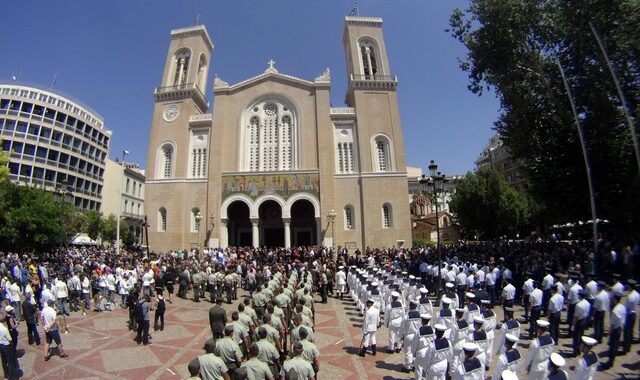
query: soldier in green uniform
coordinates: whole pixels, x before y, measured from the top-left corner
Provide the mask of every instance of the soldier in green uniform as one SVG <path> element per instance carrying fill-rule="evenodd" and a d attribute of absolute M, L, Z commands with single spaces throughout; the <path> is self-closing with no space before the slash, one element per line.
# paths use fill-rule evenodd
<path fill-rule="evenodd" d="M 263 327 L 258 328 L 258 337 L 259 339 L 256 343 L 259 349 L 259 354 L 258 358 L 263 362 L 267 364 L 270 370 L 274 377 L 278 375 L 280 367 L 280 353 L 278 349 L 269 341 L 268 336 L 268 331 Z"/>
<path fill-rule="evenodd" d="M 293 350 L 294 356 L 290 359 L 285 361 L 280 372 L 281 379 L 289 380 L 294 379 L 315 380 L 315 373 L 310 363 L 302 357 L 303 348 L 301 343 L 298 342 L 293 345 Z"/>
<path fill-rule="evenodd" d="M 233 338 L 234 330 L 234 325 L 226 325 L 224 331 L 225 337 L 216 341 L 215 346 L 226 366 L 227 366 L 229 375 L 233 377 L 234 372 L 239 367 L 243 360 L 243 356 L 239 346 Z"/>
<path fill-rule="evenodd" d="M 248 379 L 257 380 L 269 380 L 276 379 L 267 364 L 262 361 L 258 358 L 259 354 L 259 348 L 255 343 L 251 345 L 249 350 L 250 358 L 247 362 L 242 363 L 241 368 L 246 370 Z"/>

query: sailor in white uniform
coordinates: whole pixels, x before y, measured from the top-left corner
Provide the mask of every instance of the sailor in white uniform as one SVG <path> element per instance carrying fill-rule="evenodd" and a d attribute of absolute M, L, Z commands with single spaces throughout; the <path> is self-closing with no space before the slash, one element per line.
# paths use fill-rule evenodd
<path fill-rule="evenodd" d="M 505 370 L 509 370 L 515 373 L 519 370 L 520 364 L 523 360 L 519 350 L 516 349 L 515 346 L 518 341 L 518 337 L 510 334 L 506 334 L 504 344 L 505 350 L 498 358 L 496 366 L 492 380 L 500 380 L 502 372 Z"/>
<path fill-rule="evenodd" d="M 376 332 L 380 324 L 380 313 L 378 309 L 374 306 L 374 300 L 370 298 L 367 302 L 367 308 L 363 324 L 363 342 L 362 347 L 360 351 L 360 356 L 365 356 L 367 350 L 370 344 L 371 346 L 373 355 L 376 355 L 377 351 L 376 342 Z"/>
<path fill-rule="evenodd" d="M 533 339 L 530 345 L 528 353 L 523 364 L 527 372 L 527 376 L 529 380 L 542 380 L 546 379 L 548 361 L 554 347 L 554 342 L 552 338 L 548 333 L 549 322 L 539 318 L 536 323 L 537 325 L 537 337 Z"/>
<path fill-rule="evenodd" d="M 581 350 L 582 356 L 578 359 L 578 363 L 575 368 L 575 379 L 586 380 L 592 380 L 597 370 L 599 358 L 597 354 L 591 350 L 597 345 L 597 340 L 587 336 L 582 336 L 582 345 Z"/>
<path fill-rule="evenodd" d="M 404 308 L 402 304 L 399 300 L 400 296 L 399 292 L 393 291 L 391 294 L 391 301 L 387 306 L 384 317 L 384 321 L 385 325 L 388 329 L 389 339 L 389 353 L 395 352 L 399 352 L 402 344 L 401 333 L 401 329 L 404 313 Z"/>
<path fill-rule="evenodd" d="M 452 376 L 452 380 L 484 380 L 485 376 L 485 372 L 484 367 L 480 359 L 474 356 L 478 348 L 476 344 L 470 342 L 464 343 L 463 350 L 465 355 L 464 359 L 454 370 Z"/>

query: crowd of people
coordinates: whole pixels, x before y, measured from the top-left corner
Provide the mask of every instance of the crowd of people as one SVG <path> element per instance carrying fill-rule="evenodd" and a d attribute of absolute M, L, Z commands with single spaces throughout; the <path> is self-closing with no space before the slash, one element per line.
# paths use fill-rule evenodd
<path fill-rule="evenodd" d="M 583 354 L 587 328 L 593 327 L 593 338 L 599 343 L 605 334 L 604 313 L 609 313 L 612 325 L 608 329 L 612 355 L 603 368 L 612 365 L 620 338 L 626 351 L 632 343 L 635 317 L 633 274 L 640 256 L 640 245 L 629 247 L 621 255 L 605 243 L 600 244 L 604 254 L 593 255 L 588 244 L 556 242 L 493 242 L 442 247 L 443 266 L 438 265 L 435 248 L 377 248 L 351 251 L 341 248 L 334 252 L 325 247 L 265 248 L 238 248 L 172 251 L 146 258 L 142 253 L 90 247 L 73 247 L 37 254 L 2 253 L 0 259 L 5 324 L 0 327 L 0 354 L 6 374 L 17 373 L 19 366 L 16 356 L 17 324 L 26 321 L 29 344 L 40 344 L 38 324 L 42 325 L 48 343 L 56 342 L 59 356 L 66 356 L 60 337 L 67 329 L 64 317 L 73 312 L 103 311 L 119 307 L 129 309 L 129 328 L 136 333 L 135 342 L 150 345 L 151 311 L 154 330 L 164 330 L 164 312 L 175 296 L 195 302 L 207 301 L 215 305 L 210 312 L 212 339 L 204 348 L 206 353 L 188 366 L 203 378 L 242 378 L 246 372 L 253 379 L 267 367 L 270 374 L 259 378 L 290 378 L 295 373 L 302 378 L 313 378 L 319 369 L 318 353 L 313 341 L 314 302 L 326 302 L 330 293 L 340 298 L 351 297 L 365 317 L 368 328 L 383 323 L 389 327 L 390 350 L 403 349 L 406 368 L 420 378 L 437 369 L 442 357 L 431 345 L 448 338 L 453 357 L 449 360 L 446 371 L 452 375 L 465 364 L 466 348 L 476 345 L 470 359 L 482 360 L 482 371 L 494 361 L 502 364 L 506 345 L 513 342 L 507 335 L 519 337 L 520 327 L 503 330 L 514 325 L 513 305 L 524 304 L 529 339 L 538 340 L 543 328 L 557 345 L 562 313 L 567 309 L 568 332 L 574 340 L 574 354 Z M 365 331 L 360 352 L 376 352 L 375 331 Z M 507 320 L 500 324 L 492 308 L 501 304 Z M 473 340 L 474 330 L 486 331 L 486 342 Z M 237 310 L 227 316 L 223 304 L 237 303 Z M 434 298 L 439 283 L 446 284 L 442 298 Z M 433 338 L 421 340 L 420 331 L 432 330 Z M 459 333 L 459 321 L 467 322 L 468 333 Z M 501 342 L 497 350 L 488 349 L 496 338 Z M 45 361 L 55 352 L 46 344 Z M 248 297 L 239 297 L 239 288 L 243 289 Z M 618 281 L 613 281 L 617 272 L 623 274 Z"/>

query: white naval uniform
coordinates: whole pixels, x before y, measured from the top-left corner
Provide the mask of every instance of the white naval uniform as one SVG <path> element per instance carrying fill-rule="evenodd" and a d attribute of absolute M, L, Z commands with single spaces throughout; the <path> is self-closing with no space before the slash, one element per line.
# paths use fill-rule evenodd
<path fill-rule="evenodd" d="M 485 321 L 482 327 L 485 332 L 486 332 L 487 336 L 487 350 L 485 351 L 487 358 L 487 362 L 490 363 L 492 359 L 494 349 L 493 344 L 495 336 L 496 320 L 496 316 L 494 312 L 488 309 L 481 313 Z"/>
<path fill-rule="evenodd" d="M 481 359 L 475 357 L 467 361 L 462 361 L 454 370 L 452 376 L 452 380 L 485 380 L 485 371 Z"/>
<path fill-rule="evenodd" d="M 452 362 L 453 358 L 453 353 L 452 346 L 449 340 L 445 338 L 436 339 L 427 346 L 419 351 L 416 358 L 416 364 L 415 379 L 445 380 L 447 372 L 448 363 Z"/>
<path fill-rule="evenodd" d="M 376 345 L 376 332 L 380 323 L 380 312 L 375 306 L 371 306 L 371 307 L 367 309 L 363 325 L 363 347 L 367 348 L 370 344 L 372 345 Z"/>
<path fill-rule="evenodd" d="M 396 300 L 387 305 L 387 308 L 385 312 L 384 319 L 385 324 L 388 328 L 389 340 L 389 345 L 390 349 L 394 350 L 400 347 L 402 342 L 401 335 L 401 327 L 403 319 L 404 313 L 404 309 L 402 304 L 400 301 Z"/>
<path fill-rule="evenodd" d="M 511 351 L 505 352 L 501 354 L 498 358 L 497 363 L 492 380 L 501 380 L 502 378 L 501 374 L 505 370 L 510 370 L 515 373 L 517 373 L 520 367 L 520 363 L 522 362 L 522 358 L 519 351 L 516 349 L 512 349 Z"/>
<path fill-rule="evenodd" d="M 335 276 L 336 287 L 338 288 L 335 290 L 339 293 L 344 293 L 346 289 L 346 276 L 344 271 L 339 269 Z"/>
<path fill-rule="evenodd" d="M 451 331 L 450 338 L 453 348 L 453 353 L 454 355 L 452 364 L 452 368 L 455 368 L 463 358 L 463 345 L 467 342 L 467 338 L 469 335 L 471 328 L 464 318 L 460 320 L 457 320 L 454 327 Z"/>
<path fill-rule="evenodd" d="M 521 336 L 520 335 L 520 324 L 517 320 L 513 319 L 502 323 L 502 324 L 497 336 L 498 342 L 498 346 L 494 353 L 499 354 L 505 350 L 505 345 L 504 347 L 505 342 L 506 334 L 511 334 L 517 337 Z"/>
<path fill-rule="evenodd" d="M 578 363 L 575 368 L 575 379 L 586 380 L 592 380 L 597 370 L 598 364 L 598 357 L 596 353 L 591 352 L 579 358 Z"/>
<path fill-rule="evenodd" d="M 523 364 L 527 372 L 527 378 L 530 380 L 544 380 L 546 377 L 549 357 L 553 351 L 554 345 L 554 341 L 548 333 L 544 335 L 536 338 L 531 342 L 527 356 Z"/>
<path fill-rule="evenodd" d="M 405 365 L 408 369 L 413 365 L 414 361 L 414 352 L 411 351 L 414 345 L 414 339 L 417 339 L 416 335 L 417 335 L 419 329 L 422 324 L 420 314 L 415 310 L 408 312 L 403 318 L 401 327 L 401 331 L 403 335 L 403 344 L 405 360 Z"/>

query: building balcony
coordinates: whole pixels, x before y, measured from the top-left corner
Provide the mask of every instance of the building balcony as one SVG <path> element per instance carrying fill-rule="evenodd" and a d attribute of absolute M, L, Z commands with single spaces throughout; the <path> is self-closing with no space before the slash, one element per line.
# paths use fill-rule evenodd
<path fill-rule="evenodd" d="M 396 75 L 380 75 L 378 74 L 372 75 L 350 74 L 349 88 L 354 90 L 367 89 L 396 90 L 398 82 Z"/>
<path fill-rule="evenodd" d="M 185 98 L 192 98 L 203 109 L 209 109 L 209 104 L 203 93 L 195 83 L 189 83 L 187 84 L 159 87 L 155 88 L 154 96 L 156 101 L 178 100 Z"/>

